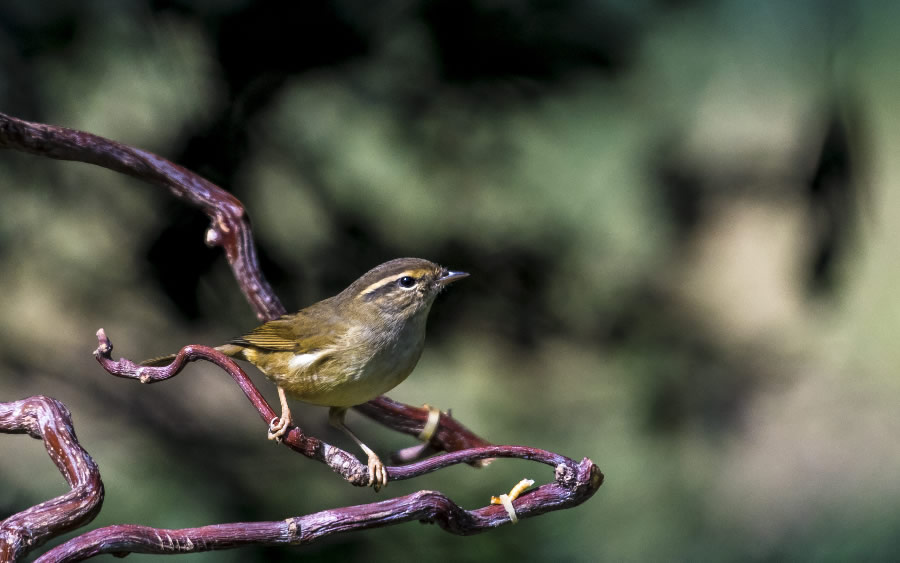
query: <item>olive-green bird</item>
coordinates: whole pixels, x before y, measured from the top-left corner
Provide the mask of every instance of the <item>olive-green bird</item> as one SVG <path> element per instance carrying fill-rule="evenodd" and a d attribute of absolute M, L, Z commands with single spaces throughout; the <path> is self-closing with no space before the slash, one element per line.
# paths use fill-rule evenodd
<path fill-rule="evenodd" d="M 285 395 L 308 403 L 330 407 L 329 418 L 331 424 L 347 433 L 367 455 L 371 486 L 377 491 L 388 483 L 387 471 L 377 455 L 344 424 L 344 416 L 348 408 L 368 401 L 394 388 L 412 372 L 423 350 L 427 317 L 435 297 L 448 284 L 467 276 L 465 272 L 451 271 L 427 260 L 415 258 L 399 258 L 374 267 L 339 294 L 316 303 L 298 312 L 264 323 L 249 333 L 216 348 L 226 355 L 252 363 L 278 386 L 282 415 L 270 424 L 269 439 L 281 439 L 292 419 Z M 155 366 L 169 364 L 175 355 L 146 360 L 142 365 Z"/>

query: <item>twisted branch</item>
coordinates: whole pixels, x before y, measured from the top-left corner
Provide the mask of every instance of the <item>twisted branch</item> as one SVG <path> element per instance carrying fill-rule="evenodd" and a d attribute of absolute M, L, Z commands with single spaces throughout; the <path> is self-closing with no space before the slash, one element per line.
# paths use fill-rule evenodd
<path fill-rule="evenodd" d="M 331 535 L 418 520 L 427 523 L 436 523 L 443 529 L 456 535 L 471 535 L 509 523 L 509 517 L 503 506 L 491 505 L 467 512 L 445 496 L 435 491 L 420 491 L 412 494 L 375 503 L 345 507 L 272 522 L 235 523 L 176 530 L 158 529 L 133 525 L 117 525 L 93 530 L 53 549 L 38 559 L 38 563 L 77 561 L 100 554 L 125 552 L 167 554 L 227 549 L 250 544 L 275 545 L 306 544 Z M 513 503 L 519 518 L 530 518 L 547 512 L 575 506 L 587 500 L 600 485 L 603 477 L 595 465 L 586 459 L 572 469 L 557 469 L 555 482 L 526 492 Z"/>
<path fill-rule="evenodd" d="M 273 320 L 287 312 L 260 270 L 249 219 L 241 202 L 230 193 L 198 175 L 155 154 L 90 133 L 57 126 L 30 122 L 0 113 L 0 147 L 55 159 L 89 163 L 122 173 L 168 189 L 177 197 L 184 199 L 201 209 L 212 221 L 205 237 L 208 245 L 222 247 L 241 290 L 261 321 Z M 415 425 L 423 426 L 429 410 L 393 402 L 385 397 L 379 397 L 362 406 L 355 407 L 371 418 L 395 430 L 416 435 Z M 444 416 L 436 433 L 444 438 L 432 442 L 436 448 L 448 451 L 489 444 L 458 424 L 453 424 Z"/>
<path fill-rule="evenodd" d="M 276 415 L 246 374 L 233 359 L 210 347 L 198 345 L 191 345 L 183 347 L 168 366 L 153 367 L 143 366 L 124 358 L 113 360 L 111 354 L 113 347 L 104 330 L 100 329 L 97 334 L 98 347 L 93 354 L 106 371 L 112 375 L 149 384 L 167 380 L 179 374 L 190 361 L 205 360 L 213 363 L 228 373 L 235 381 L 256 409 L 263 422 L 267 423 Z M 565 467 L 574 471 L 576 464 L 573 460 L 555 453 L 540 449 L 521 446 L 504 446 L 489 445 L 463 449 L 403 466 L 388 467 L 388 472 L 391 480 L 406 480 L 459 463 L 475 463 L 482 460 L 502 457 L 527 459 L 556 467 Z M 313 437 L 305 435 L 300 429 L 294 427 L 282 438 L 285 445 L 306 456 L 325 463 L 352 484 L 363 487 L 369 484 L 368 467 L 347 452 Z M 453 443 L 463 443 L 464 439 Z"/>
<path fill-rule="evenodd" d="M 168 189 L 176 197 L 185 199 L 202 210 L 212 221 L 205 237 L 207 245 L 222 247 L 241 289 L 255 311 L 259 320 L 270 320 L 285 313 L 285 309 L 262 274 L 259 266 L 249 220 L 241 203 L 236 197 L 204 178 L 155 154 L 89 133 L 57 126 L 29 122 L 0 113 L 0 147 L 55 159 L 83 162 L 110 169 Z"/>
<path fill-rule="evenodd" d="M 42 440 L 51 458 L 71 488 L 70 492 L 17 513 L 0 522 L 0 561 L 13 561 L 55 536 L 88 523 L 96 516 L 102 505 L 104 491 L 98 468 L 87 452 L 78 443 L 69 411 L 60 401 L 44 396 L 34 396 L 20 401 L 0 403 L 0 433 L 27 433 L 32 437 Z"/>
<path fill-rule="evenodd" d="M 246 374 L 235 361 L 213 348 L 199 345 L 189 345 L 180 350 L 170 365 L 158 367 L 141 366 L 127 359 L 122 358 L 117 361 L 111 359 L 112 344 L 106 335 L 104 329 L 97 331 L 98 347 L 93 354 L 107 372 L 115 376 L 135 380 L 148 384 L 166 380 L 180 373 L 188 362 L 199 360 L 206 360 L 216 365 L 228 373 L 240 387 L 266 424 L 277 416 Z M 292 449 L 308 457 L 324 462 L 353 485 L 365 486 L 369 483 L 368 468 L 347 452 L 305 434 L 298 427 L 291 427 L 290 432 L 283 437 L 283 443 Z"/>
<path fill-rule="evenodd" d="M 225 549 L 253 543 L 271 544 L 304 543 L 332 534 L 416 520 L 435 522 L 452 534 L 473 534 L 511 521 L 505 507 L 491 505 L 467 512 L 443 495 L 427 490 L 410 495 L 375 503 L 331 510 L 278 522 L 234 523 L 179 530 L 167 530 L 129 525 L 111 526 L 83 534 L 45 553 L 39 561 L 76 561 L 102 553 L 178 553 Z M 242 205 L 235 197 L 205 179 L 154 154 L 84 132 L 23 121 L 0 113 L 0 147 L 57 159 L 86 162 L 121 172 L 163 187 L 201 208 L 212 220 L 205 241 L 210 245 L 223 247 L 238 284 L 261 321 L 274 319 L 286 312 L 260 271 L 248 219 Z M 26 400 L 45 401 L 55 413 L 49 420 L 65 420 L 65 424 L 36 423 L 36 415 L 16 403 L 0 403 L 0 431 L 25 432 L 44 439 L 51 456 L 73 488 L 72 492 L 12 516 L 0 526 L 0 557 L 18 557 L 48 538 L 89 521 L 99 509 L 103 491 L 98 471 L 86 452 L 78 445 L 65 406 L 51 399 L 40 397 Z M 521 446 L 492 446 L 447 415 L 441 416 L 427 447 L 449 452 L 405 466 L 389 467 L 391 480 L 408 479 L 458 463 L 475 464 L 492 458 L 513 457 L 532 460 L 555 467 L 555 482 L 530 490 L 513 502 L 519 519 L 578 505 L 588 499 L 604 481 L 600 471 L 587 457 L 579 463 L 553 452 Z M 237 364 L 210 347 L 191 345 L 182 349 L 171 366 L 153 368 L 111 358 L 112 345 L 100 329 L 95 357 L 110 374 L 149 383 L 167 379 L 178 373 L 187 362 L 204 358 L 230 373 L 267 424 L 276 415 Z M 352 484 L 368 484 L 368 469 L 349 454 L 292 428 L 284 441 L 290 448 L 329 465 Z M 380 397 L 356 408 L 362 413 L 398 431 L 417 436 L 425 426 L 429 410 L 408 406 Z M 422 448 L 406 457 L 412 460 L 426 452 Z"/>

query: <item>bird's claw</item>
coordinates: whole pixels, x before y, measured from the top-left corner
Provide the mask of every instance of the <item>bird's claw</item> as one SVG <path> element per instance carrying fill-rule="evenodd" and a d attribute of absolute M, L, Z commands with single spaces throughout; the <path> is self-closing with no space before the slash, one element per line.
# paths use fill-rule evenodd
<path fill-rule="evenodd" d="M 374 455 L 370 455 L 368 459 L 369 481 L 369 486 L 372 486 L 374 491 L 377 492 L 382 488 L 386 486 L 388 482 L 388 473 L 386 468 L 379 458 Z"/>
<path fill-rule="evenodd" d="M 286 417 L 275 417 L 269 422 L 268 437 L 269 440 L 274 440 L 279 444 L 282 440 L 282 436 L 286 433 L 290 423 L 290 418 Z"/>

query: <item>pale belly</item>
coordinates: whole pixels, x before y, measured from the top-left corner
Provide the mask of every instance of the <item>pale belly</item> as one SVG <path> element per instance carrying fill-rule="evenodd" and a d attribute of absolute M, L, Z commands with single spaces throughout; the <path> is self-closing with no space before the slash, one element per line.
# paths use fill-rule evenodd
<path fill-rule="evenodd" d="M 334 362 L 340 364 L 340 359 L 323 357 L 322 353 L 295 355 L 288 360 L 289 369 L 276 374 L 263 369 L 268 378 L 284 389 L 290 397 L 311 404 L 334 407 L 349 407 L 364 403 L 391 390 L 407 378 L 417 363 L 421 350 L 413 348 L 364 362 L 352 362 L 362 367 L 354 370 L 346 366 L 329 365 L 327 371 L 341 374 L 337 377 L 324 374 L 322 368 L 323 362 Z"/>

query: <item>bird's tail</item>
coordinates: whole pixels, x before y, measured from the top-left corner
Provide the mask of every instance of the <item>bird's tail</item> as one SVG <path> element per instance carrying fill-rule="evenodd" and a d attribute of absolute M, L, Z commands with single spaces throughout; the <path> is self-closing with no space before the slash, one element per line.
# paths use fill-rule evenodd
<path fill-rule="evenodd" d="M 171 354 L 169 355 L 161 356 L 148 359 L 139 363 L 143 366 L 154 367 L 166 366 L 172 363 L 176 356 L 176 354 Z"/>
<path fill-rule="evenodd" d="M 152 358 L 140 362 L 141 366 L 155 367 L 166 366 L 172 363 L 177 354 L 171 354 Z M 243 359 L 241 353 L 243 349 L 242 347 L 230 344 L 219 346 L 215 348 L 226 355 L 234 358 Z"/>

